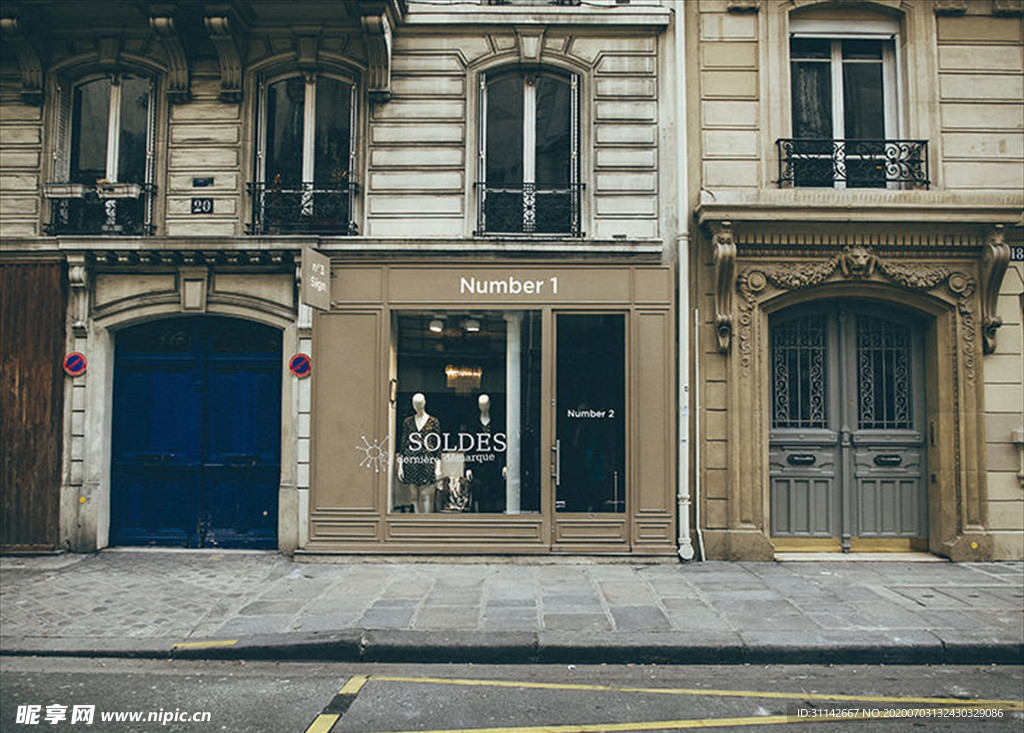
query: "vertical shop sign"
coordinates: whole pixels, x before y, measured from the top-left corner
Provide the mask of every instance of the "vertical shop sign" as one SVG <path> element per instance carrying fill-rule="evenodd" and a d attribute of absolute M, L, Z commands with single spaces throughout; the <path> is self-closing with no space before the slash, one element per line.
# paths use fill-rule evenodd
<path fill-rule="evenodd" d="M 328 256 L 309 248 L 305 248 L 302 255 L 300 291 L 300 299 L 302 303 L 321 310 L 329 310 L 331 306 L 330 260 Z"/>

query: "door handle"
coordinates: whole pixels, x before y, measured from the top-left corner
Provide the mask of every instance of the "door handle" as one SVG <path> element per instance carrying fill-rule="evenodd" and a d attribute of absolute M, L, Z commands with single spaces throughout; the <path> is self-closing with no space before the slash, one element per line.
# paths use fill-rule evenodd
<path fill-rule="evenodd" d="M 551 448 L 552 454 L 551 475 L 555 480 L 555 485 L 560 486 L 560 440 L 556 439 L 555 443 Z"/>
<path fill-rule="evenodd" d="M 902 463 L 902 456 L 898 454 L 879 454 L 873 457 L 873 461 L 876 466 L 884 466 L 891 467 L 900 466 Z"/>
<path fill-rule="evenodd" d="M 816 456 L 812 454 L 789 454 L 787 457 L 787 463 L 792 466 L 807 466 L 814 465 L 816 461 Z"/>

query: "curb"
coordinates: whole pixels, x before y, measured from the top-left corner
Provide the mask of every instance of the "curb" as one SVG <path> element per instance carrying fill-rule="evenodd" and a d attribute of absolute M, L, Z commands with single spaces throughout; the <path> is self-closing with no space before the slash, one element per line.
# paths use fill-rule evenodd
<path fill-rule="evenodd" d="M 92 658 L 358 662 L 363 663 L 588 664 L 888 664 L 983 664 L 1024 665 L 1024 642 L 989 639 L 971 640 L 944 640 L 929 632 L 917 632 L 910 638 L 882 635 L 872 639 L 869 631 L 858 640 L 831 640 L 810 638 L 802 643 L 775 643 L 766 639 L 746 639 L 730 634 L 670 634 L 664 633 L 582 634 L 563 632 L 487 632 L 376 630 L 336 632 L 291 633 L 245 637 L 235 640 L 214 639 L 185 641 L 90 638 L 76 639 L 32 637 L 0 639 L 0 656 L 53 656 Z"/>

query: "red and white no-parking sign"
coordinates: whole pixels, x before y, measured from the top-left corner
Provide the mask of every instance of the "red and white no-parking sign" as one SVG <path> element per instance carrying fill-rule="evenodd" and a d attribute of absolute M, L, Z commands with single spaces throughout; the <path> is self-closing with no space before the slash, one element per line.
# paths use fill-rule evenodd
<path fill-rule="evenodd" d="M 311 372 L 311 360 L 309 356 L 303 353 L 297 353 L 289 360 L 289 369 L 296 377 L 303 378 L 310 376 Z"/>
<path fill-rule="evenodd" d="M 69 376 L 76 377 L 83 375 L 87 369 L 87 359 L 83 353 L 76 351 L 71 351 L 63 358 L 63 369 Z"/>

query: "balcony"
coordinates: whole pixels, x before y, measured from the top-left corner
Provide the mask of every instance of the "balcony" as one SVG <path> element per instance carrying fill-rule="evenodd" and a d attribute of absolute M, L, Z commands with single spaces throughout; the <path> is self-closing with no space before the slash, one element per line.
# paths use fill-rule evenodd
<path fill-rule="evenodd" d="M 65 235 L 136 236 L 152 234 L 152 197 L 156 187 L 150 184 L 99 181 L 94 185 L 75 183 L 52 183 L 44 185 L 43 196 L 50 201 L 51 212 L 50 221 L 44 228 L 49 235 Z"/>
<path fill-rule="evenodd" d="M 873 140 L 800 138 L 777 140 L 779 163 L 778 185 L 794 187 L 863 188 L 929 188 L 928 144 L 927 140 Z"/>
<path fill-rule="evenodd" d="M 252 218 L 247 230 L 250 235 L 298 234 L 315 234 L 333 236 L 358 234 L 358 228 L 352 217 L 354 200 L 358 187 L 355 182 L 345 181 L 337 185 L 325 185 L 314 183 L 291 185 L 275 183 L 250 183 L 248 189 L 252 199 Z"/>
<path fill-rule="evenodd" d="M 485 183 L 477 183 L 478 219 L 476 235 L 556 235 L 578 237 L 582 236 L 580 220 L 581 193 L 585 184 L 570 184 L 551 187 L 528 183 L 518 187 L 490 186 Z"/>

